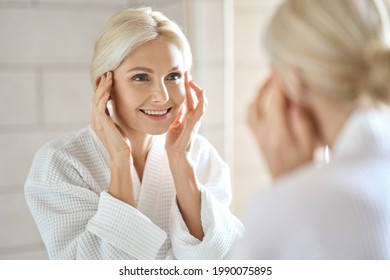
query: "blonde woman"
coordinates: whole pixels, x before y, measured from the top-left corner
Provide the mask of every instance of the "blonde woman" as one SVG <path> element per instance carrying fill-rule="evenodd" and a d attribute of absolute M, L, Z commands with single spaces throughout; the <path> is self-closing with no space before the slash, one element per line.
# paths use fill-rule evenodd
<path fill-rule="evenodd" d="M 92 121 L 90 126 L 82 130 L 55 140 L 42 147 L 35 156 L 25 187 L 26 198 L 51 259 L 225 259 L 233 243 L 242 230 L 242 225 L 232 214 L 229 209 L 231 197 L 229 169 L 207 140 L 196 134 L 207 103 L 203 90 L 190 80 L 191 54 L 187 40 L 178 26 L 160 13 L 147 8 L 125 10 L 115 15 L 110 19 L 96 44 L 92 64 L 92 81 L 95 91 L 92 102 Z"/>
<path fill-rule="evenodd" d="M 274 180 L 273 187 L 268 191 L 258 193 L 249 207 L 245 218 L 246 234 L 236 247 L 235 258 L 254 259 L 390 259 L 390 119 L 387 105 L 390 100 L 390 74 L 389 15 L 385 0 L 286 0 L 278 8 L 265 33 L 265 45 L 272 62 L 272 74 L 262 87 L 250 108 L 249 121 Z M 314 149 L 319 145 L 328 145 L 331 152 L 329 164 L 318 165 L 313 162 Z"/>

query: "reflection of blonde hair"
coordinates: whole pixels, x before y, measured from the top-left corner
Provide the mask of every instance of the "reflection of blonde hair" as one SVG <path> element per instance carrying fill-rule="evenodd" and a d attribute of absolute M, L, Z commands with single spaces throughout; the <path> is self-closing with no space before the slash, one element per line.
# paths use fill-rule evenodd
<path fill-rule="evenodd" d="M 370 97 L 374 101 L 390 102 L 390 52 L 389 43 L 384 36 L 390 36 L 384 32 L 389 32 L 389 12 L 386 0 L 286 0 L 278 9 L 265 33 L 265 46 L 271 57 L 276 64 L 289 64 L 298 68 L 309 86 L 316 91 L 339 100 L 353 101 L 362 96 Z"/>
<path fill-rule="evenodd" d="M 188 41 L 178 25 L 159 12 L 154 11 L 150 8 L 139 8 L 137 9 L 127 9 L 113 16 L 106 25 L 100 37 L 96 42 L 91 67 L 91 78 L 94 89 L 96 88 L 96 82 L 99 77 L 106 72 L 115 70 L 128 55 L 139 46 L 158 37 L 163 37 L 168 39 L 175 43 L 183 55 L 185 66 L 188 71 L 191 68 L 192 58 L 190 47 Z"/>

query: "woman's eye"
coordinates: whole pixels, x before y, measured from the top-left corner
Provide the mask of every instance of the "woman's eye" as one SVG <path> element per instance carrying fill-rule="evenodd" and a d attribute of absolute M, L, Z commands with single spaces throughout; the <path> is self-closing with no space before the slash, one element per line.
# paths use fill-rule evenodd
<path fill-rule="evenodd" d="M 180 73 L 172 73 L 168 75 L 167 80 L 171 80 L 176 81 L 181 79 L 181 77 Z"/>
<path fill-rule="evenodd" d="M 147 74 L 137 74 L 139 75 L 135 75 L 132 79 L 132 80 L 137 81 L 141 81 L 141 82 L 145 81 L 149 81 L 149 78 Z"/>

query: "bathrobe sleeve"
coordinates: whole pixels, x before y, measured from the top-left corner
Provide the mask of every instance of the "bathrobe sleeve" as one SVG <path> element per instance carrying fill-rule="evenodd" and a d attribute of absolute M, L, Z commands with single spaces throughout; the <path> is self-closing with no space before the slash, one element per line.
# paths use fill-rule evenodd
<path fill-rule="evenodd" d="M 167 236 L 165 232 L 144 215 L 136 209 L 104 192 L 98 194 L 90 190 L 83 180 L 82 172 L 87 174 L 85 168 L 72 157 L 61 151 L 45 147 L 40 150 L 36 155 L 25 186 L 25 194 L 28 205 L 36 222 L 49 255 L 50 259 L 154 259 Z"/>
<path fill-rule="evenodd" d="M 232 197 L 231 188 L 230 171 L 228 167 L 220 157 L 217 152 L 205 138 L 198 136 L 193 148 L 193 158 L 196 168 L 196 174 L 201 192 L 201 218 L 204 235 L 202 242 L 190 234 L 180 213 L 176 199 L 172 202 L 170 225 L 170 236 L 175 257 L 179 259 L 223 259 L 227 258 L 231 248 L 238 237 L 242 234 L 244 229 L 242 224 L 231 212 L 229 208 Z"/>

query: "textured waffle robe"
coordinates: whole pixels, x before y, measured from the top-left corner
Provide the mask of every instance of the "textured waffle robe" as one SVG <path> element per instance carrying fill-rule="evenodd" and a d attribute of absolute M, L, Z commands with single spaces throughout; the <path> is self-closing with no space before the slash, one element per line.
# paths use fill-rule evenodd
<path fill-rule="evenodd" d="M 25 185 L 25 196 L 50 258 L 55 259 L 220 259 L 227 258 L 232 245 L 243 230 L 241 222 L 230 212 L 231 192 L 229 169 L 206 139 L 198 135 L 194 142 L 191 155 L 201 191 L 201 221 L 205 237 L 201 242 L 190 234 L 183 220 L 176 201 L 175 188 L 164 146 L 166 136 L 158 135 L 148 155 L 141 183 L 132 163 L 131 167 L 137 207 L 135 208 L 115 198 L 108 193 L 110 179 L 109 156 L 99 139 L 92 129 L 88 127 L 80 131 L 61 137 L 46 144 L 35 155 L 31 169 Z"/>
<path fill-rule="evenodd" d="M 329 164 L 315 165 L 307 165 L 277 180 L 270 190 L 259 191 L 254 197 L 243 218 L 246 229 L 243 237 L 234 248 L 233 258 L 238 259 L 390 259 L 390 119 L 388 112 L 379 110 L 360 110 L 353 113 L 344 125 L 334 145 Z"/>

